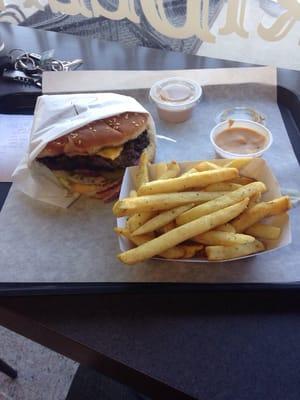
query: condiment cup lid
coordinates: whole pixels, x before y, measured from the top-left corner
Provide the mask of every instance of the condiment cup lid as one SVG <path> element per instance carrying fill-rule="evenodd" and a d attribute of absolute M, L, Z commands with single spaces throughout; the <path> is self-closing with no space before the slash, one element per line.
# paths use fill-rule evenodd
<path fill-rule="evenodd" d="M 150 98 L 155 102 L 157 106 L 161 106 L 162 108 L 173 109 L 183 109 L 189 107 L 193 105 L 201 98 L 202 94 L 202 89 L 200 85 L 195 81 L 188 79 L 177 77 L 160 80 L 154 83 L 150 90 Z"/>
<path fill-rule="evenodd" d="M 223 110 L 220 114 L 218 114 L 215 120 L 216 124 L 227 120 L 247 120 L 255 122 L 262 124 L 264 124 L 266 119 L 264 115 L 260 112 L 250 107 L 242 106 L 240 107 L 234 107 L 227 109 Z"/>

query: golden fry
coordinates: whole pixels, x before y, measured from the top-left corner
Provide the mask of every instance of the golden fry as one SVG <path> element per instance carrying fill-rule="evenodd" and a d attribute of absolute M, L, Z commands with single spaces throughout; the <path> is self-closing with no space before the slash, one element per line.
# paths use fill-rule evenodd
<path fill-rule="evenodd" d="M 156 238 L 133 249 L 127 251 L 118 255 L 118 258 L 123 262 L 127 264 L 134 264 L 143 261 L 163 252 L 197 235 L 208 231 L 219 225 L 226 223 L 241 213 L 248 205 L 248 199 L 245 199 L 238 203 L 205 216 L 201 217 L 196 220 L 182 226 L 180 226 Z"/>
<path fill-rule="evenodd" d="M 204 161 L 195 166 L 195 167 L 199 173 L 200 172 L 211 170 L 215 170 L 220 168 L 219 166 L 211 162 L 207 161 Z"/>
<path fill-rule="evenodd" d="M 229 246 L 237 244 L 244 244 L 254 242 L 255 238 L 249 235 L 232 233 L 213 230 L 197 236 L 192 239 L 197 242 L 208 245 L 218 245 Z"/>
<path fill-rule="evenodd" d="M 161 175 L 163 175 L 168 169 L 167 163 L 160 163 L 156 164 L 156 176 L 157 178 L 155 179 L 160 179 Z"/>
<path fill-rule="evenodd" d="M 206 246 L 205 251 L 209 261 L 215 261 L 231 259 L 244 256 L 262 251 L 264 250 L 264 245 L 256 239 L 254 242 L 250 243 L 231 246 Z"/>
<path fill-rule="evenodd" d="M 186 205 L 185 205 L 162 212 L 149 220 L 147 222 L 132 233 L 133 236 L 155 231 L 169 223 L 175 220 L 177 216 L 188 210 L 193 207 L 194 203 Z"/>
<path fill-rule="evenodd" d="M 136 189 L 138 189 L 143 185 L 148 182 L 149 182 L 148 165 L 149 159 L 146 151 L 144 151 L 141 155 L 139 162 L 139 165 L 138 170 L 136 176 Z"/>
<path fill-rule="evenodd" d="M 177 227 L 176 226 L 176 225 L 174 221 L 171 221 L 171 222 L 162 227 L 157 230 L 158 233 L 161 234 L 165 233 Z"/>
<path fill-rule="evenodd" d="M 118 235 L 122 235 L 132 242 L 134 244 L 137 246 L 138 246 L 147 242 L 155 238 L 155 236 L 153 232 L 146 234 L 138 236 L 132 237 L 132 236 L 128 230 L 129 229 L 117 227 L 113 229 Z"/>
<path fill-rule="evenodd" d="M 154 195 L 142 196 L 134 198 L 126 198 L 117 201 L 113 207 L 113 211 L 114 215 L 119 216 L 131 215 L 143 211 L 153 211 L 166 210 L 182 205 L 186 204 L 191 203 L 199 204 L 221 196 L 225 192 L 180 192 L 178 193 L 158 194 Z"/>
<path fill-rule="evenodd" d="M 243 186 L 238 184 L 226 182 L 218 182 L 220 183 L 216 183 L 209 185 L 202 190 L 205 191 L 210 191 L 208 192 L 217 191 L 233 191 Z"/>
<path fill-rule="evenodd" d="M 262 202 L 245 211 L 245 212 L 233 221 L 232 224 L 235 228 L 237 232 L 242 232 L 262 219 L 271 216 L 283 213 L 284 212 L 291 208 L 291 202 L 288 196 L 283 196 L 268 202 Z"/>
<path fill-rule="evenodd" d="M 195 173 L 184 176 L 180 176 L 176 178 L 163 180 L 158 180 L 147 183 L 141 186 L 138 190 L 138 195 L 151 195 L 161 193 L 167 193 L 178 192 L 186 190 L 190 188 L 197 188 L 204 187 L 212 183 L 220 182 L 226 180 L 230 180 L 238 176 L 238 170 L 233 168 L 221 169 L 213 170 Z"/>
<path fill-rule="evenodd" d="M 198 172 L 196 168 L 192 168 L 190 169 L 184 173 L 180 175 L 183 176 L 184 176 L 192 174 Z"/>
<path fill-rule="evenodd" d="M 239 176 L 229 181 L 232 183 L 234 183 L 242 185 L 246 185 L 250 183 L 255 182 L 255 179 L 243 176 Z"/>
<path fill-rule="evenodd" d="M 192 209 L 180 215 L 176 220 L 177 225 L 181 225 L 189 222 L 204 215 L 210 214 L 210 213 L 226 207 L 238 202 L 246 198 L 251 197 L 254 193 L 258 192 L 262 192 L 266 191 L 265 185 L 261 182 L 254 182 L 250 184 L 242 187 L 232 192 L 228 192 L 228 193 L 222 196 L 195 207 Z"/>
<path fill-rule="evenodd" d="M 275 240 L 279 238 L 281 233 L 281 229 L 278 227 L 270 225 L 262 224 L 257 223 L 253 225 L 245 231 L 245 233 L 256 237 L 261 239 L 268 240 Z"/>
<path fill-rule="evenodd" d="M 236 231 L 234 227 L 229 223 L 222 225 L 215 228 L 215 230 L 220 231 L 227 232 L 236 233 Z"/>
<path fill-rule="evenodd" d="M 230 161 L 223 166 L 226 167 L 231 167 L 235 168 L 240 169 L 248 164 L 252 159 L 253 158 L 241 158 L 239 159 L 235 159 Z"/>
<path fill-rule="evenodd" d="M 155 212 L 149 211 L 145 211 L 143 212 L 139 212 L 129 217 L 127 221 L 127 226 L 130 232 L 134 232 L 136 230 L 150 219 L 154 217 L 156 214 Z"/>
<path fill-rule="evenodd" d="M 158 178 L 161 180 L 167 179 L 174 178 L 178 176 L 180 172 L 180 168 L 179 164 L 175 161 L 170 162 L 172 163 L 167 164 L 167 170 Z"/>

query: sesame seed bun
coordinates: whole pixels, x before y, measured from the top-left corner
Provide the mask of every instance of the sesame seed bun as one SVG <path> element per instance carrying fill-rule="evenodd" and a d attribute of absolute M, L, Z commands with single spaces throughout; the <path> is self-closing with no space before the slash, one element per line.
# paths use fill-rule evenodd
<path fill-rule="evenodd" d="M 148 128 L 148 114 L 143 113 L 128 112 L 100 120 L 95 121 L 48 143 L 38 156 L 39 158 L 46 157 L 53 157 L 61 155 L 73 156 L 76 155 L 93 155 L 105 147 L 116 147 L 136 138 Z M 154 134 L 153 132 L 149 134 L 150 143 L 149 147 L 149 158 L 153 159 L 155 151 L 155 145 Z"/>

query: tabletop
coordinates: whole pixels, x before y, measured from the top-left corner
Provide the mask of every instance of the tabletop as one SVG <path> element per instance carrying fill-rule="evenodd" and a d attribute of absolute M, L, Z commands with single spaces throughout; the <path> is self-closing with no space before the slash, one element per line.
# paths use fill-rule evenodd
<path fill-rule="evenodd" d="M 241 293 L 227 290 L 210 292 L 168 293 L 132 293 L 120 294 L 14 297 L 0 297 L 0 324 L 67 356 L 118 380 L 155 399 L 279 399 L 298 399 L 300 390 L 299 371 L 300 344 L 297 333 L 300 327 L 299 301 L 300 293 L 290 287 L 289 291 L 272 289 L 266 292 L 258 289 Z M 1 24 L 0 30 L 7 47 L 38 51 L 54 48 L 59 58 L 84 58 L 86 69 L 172 69 L 244 66 L 247 65 L 149 49 L 124 47 L 119 44 Z M 300 72 L 280 70 L 277 76 L 280 84 L 300 93 Z M 7 90 L 7 85 L 0 81 L 1 95 Z"/>

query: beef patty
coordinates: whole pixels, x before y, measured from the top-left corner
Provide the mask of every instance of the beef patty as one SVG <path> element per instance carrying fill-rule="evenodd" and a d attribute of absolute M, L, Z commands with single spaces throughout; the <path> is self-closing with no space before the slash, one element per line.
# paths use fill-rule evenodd
<path fill-rule="evenodd" d="M 98 155 L 88 156 L 75 156 L 69 157 L 65 155 L 39 158 L 37 160 L 46 165 L 50 170 L 64 170 L 68 171 L 83 170 L 87 170 L 96 171 L 102 169 L 110 171 L 120 168 L 125 168 L 137 164 L 142 152 L 149 144 L 149 139 L 146 131 L 133 140 L 126 142 L 120 155 L 115 160 L 111 160 Z"/>

